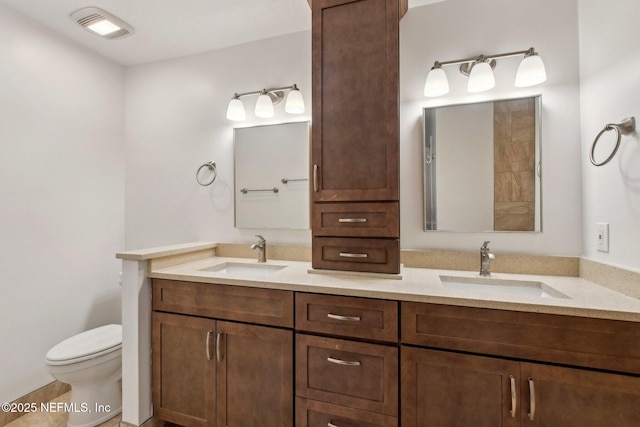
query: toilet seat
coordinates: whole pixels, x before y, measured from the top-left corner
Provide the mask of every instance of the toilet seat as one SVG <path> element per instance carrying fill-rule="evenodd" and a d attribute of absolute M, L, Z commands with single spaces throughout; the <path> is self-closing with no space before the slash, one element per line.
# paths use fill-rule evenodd
<path fill-rule="evenodd" d="M 122 325 L 111 324 L 86 331 L 71 337 L 61 342 L 49 350 L 46 355 L 46 362 L 50 365 L 67 365 L 91 359 L 108 354 L 121 349 L 122 345 Z"/>

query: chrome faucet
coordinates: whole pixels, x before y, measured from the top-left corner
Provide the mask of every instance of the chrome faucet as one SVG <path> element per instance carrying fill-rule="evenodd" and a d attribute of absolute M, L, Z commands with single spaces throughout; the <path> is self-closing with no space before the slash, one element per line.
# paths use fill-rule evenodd
<path fill-rule="evenodd" d="M 259 238 L 259 242 L 256 244 L 251 245 L 251 249 L 253 250 L 257 249 L 259 250 L 258 257 L 258 263 L 262 263 L 266 262 L 266 245 L 267 247 L 266 241 L 263 236 L 257 235 L 255 236 Z"/>
<path fill-rule="evenodd" d="M 495 259 L 495 255 L 490 252 L 488 245 L 491 241 L 485 241 L 480 249 L 481 265 L 479 274 L 482 276 L 491 276 L 490 265 L 490 260 Z"/>

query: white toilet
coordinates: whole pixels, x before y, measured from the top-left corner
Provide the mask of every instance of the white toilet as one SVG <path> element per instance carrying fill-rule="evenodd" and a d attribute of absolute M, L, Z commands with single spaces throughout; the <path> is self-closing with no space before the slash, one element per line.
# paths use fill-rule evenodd
<path fill-rule="evenodd" d="M 49 350 L 46 355 L 46 361 L 50 374 L 58 380 L 71 385 L 68 427 L 93 427 L 111 418 L 121 412 L 122 405 L 121 384 L 121 369 L 122 325 L 110 324 L 80 333 L 61 342 Z"/>

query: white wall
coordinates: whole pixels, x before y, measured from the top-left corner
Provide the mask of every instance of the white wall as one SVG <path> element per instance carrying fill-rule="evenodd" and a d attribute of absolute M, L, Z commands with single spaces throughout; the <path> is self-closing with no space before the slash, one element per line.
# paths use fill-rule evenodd
<path fill-rule="evenodd" d="M 124 158 L 122 108 L 123 72 L 121 68 L 63 39 L 31 21 L 0 6 L 0 332 L 0 402 L 10 401 L 52 381 L 43 359 L 48 349 L 63 339 L 89 328 L 120 320 L 118 276 L 119 264 L 113 254 L 124 246 Z"/>
<path fill-rule="evenodd" d="M 594 138 L 607 123 L 618 123 L 625 117 L 634 116 L 640 128 L 640 48 L 638 44 L 640 37 L 640 3 L 636 0 L 612 0 L 605 2 L 594 0 L 579 0 L 582 149 L 581 161 L 583 178 L 584 216 L 584 256 L 600 262 L 640 269 L 640 140 L 638 132 L 622 137 L 621 146 L 612 161 L 601 167 L 594 167 L 589 160 L 589 154 Z M 610 251 L 606 253 L 596 251 L 596 222 L 609 223 L 610 237 Z M 615 132 L 607 132 L 598 144 L 610 149 Z M 603 160 L 608 153 L 601 153 L 596 159 Z"/>
<path fill-rule="evenodd" d="M 301 32 L 183 58 L 130 68 L 126 72 L 127 205 L 126 246 L 130 249 L 198 240 L 229 242 L 255 242 L 254 234 L 262 234 L 270 243 L 310 245 L 310 230 L 263 230 L 234 228 L 233 193 L 233 127 L 311 119 L 311 69 L 310 32 Z M 276 106 L 276 116 L 271 120 L 255 119 L 252 113 L 257 97 L 243 98 L 248 120 L 239 124 L 226 119 L 226 108 L 233 94 L 266 88 L 288 86 L 296 83 L 304 96 L 307 112 L 302 115 L 284 114 L 284 102 Z M 199 166 L 209 161 L 216 161 L 218 176 L 212 186 L 204 187 L 196 183 L 195 174 Z M 269 168 L 269 159 L 265 158 L 264 167 Z"/>
<path fill-rule="evenodd" d="M 439 248 L 463 250 L 478 250 L 483 240 L 490 240 L 493 251 L 578 256 L 582 252 L 580 154 L 578 33 L 576 0 L 515 1 L 511 0 L 453 0 L 409 10 L 401 22 L 400 54 L 401 62 L 401 246 L 405 248 Z M 542 94 L 542 200 L 543 214 L 542 233 L 470 233 L 422 232 L 421 138 L 421 116 L 423 107 L 492 99 L 528 96 Z M 520 58 L 500 59 L 495 69 L 496 87 L 490 91 L 475 95 L 466 94 L 466 79 L 454 66 L 445 68 L 452 91 L 447 96 L 436 98 L 424 98 L 423 91 L 426 75 L 436 60 L 445 61 L 465 58 L 481 54 L 494 54 L 528 49 L 534 46 L 545 62 L 548 79 L 543 85 L 517 90 L 512 84 Z"/>

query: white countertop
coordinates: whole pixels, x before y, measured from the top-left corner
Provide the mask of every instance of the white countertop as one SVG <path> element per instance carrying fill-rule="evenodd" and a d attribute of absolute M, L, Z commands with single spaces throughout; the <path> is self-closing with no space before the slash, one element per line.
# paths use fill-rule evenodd
<path fill-rule="evenodd" d="M 569 298 L 548 298 L 477 291 L 467 291 L 448 289 L 443 286 L 440 276 L 451 276 L 469 278 L 480 278 L 477 272 L 415 268 L 403 268 L 401 272 L 402 279 L 398 280 L 377 277 L 373 275 L 361 275 L 348 272 L 321 272 L 326 274 L 310 274 L 311 264 L 307 262 L 276 260 L 263 264 L 287 267 L 261 276 L 253 274 L 249 277 L 240 273 L 201 271 L 206 268 L 226 262 L 257 264 L 255 260 L 243 258 L 212 257 L 206 259 L 151 271 L 149 277 L 184 281 L 276 289 L 305 292 L 443 304 L 472 307 L 567 315 L 640 322 L 640 300 L 627 296 L 586 280 L 575 277 L 547 276 L 493 273 L 493 279 L 541 282 Z"/>

